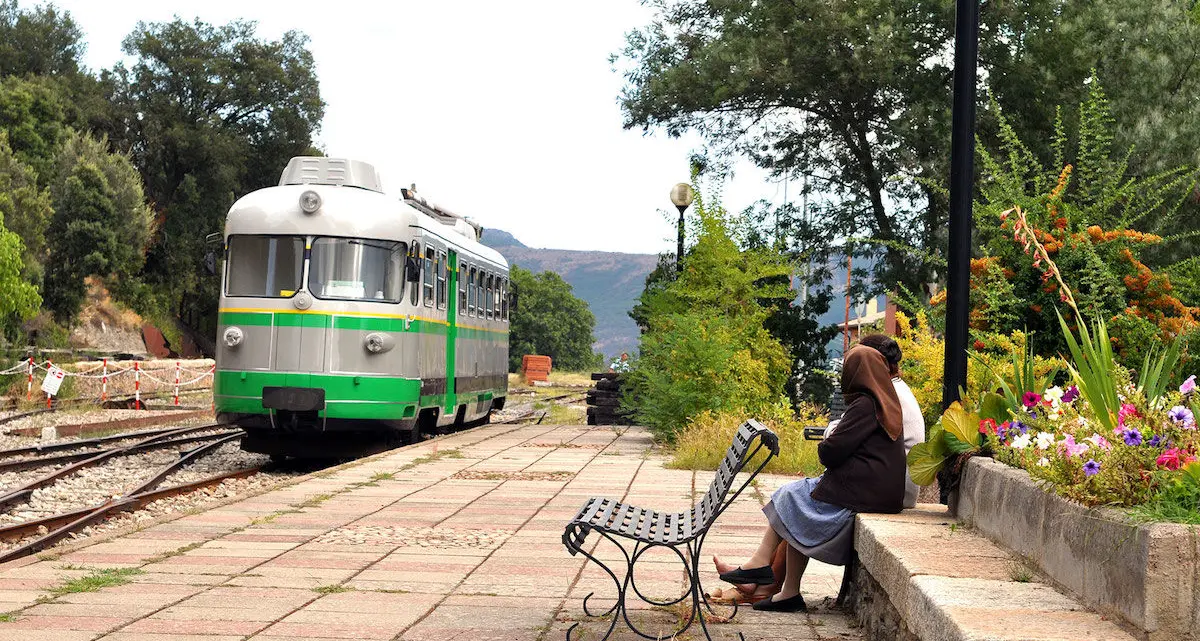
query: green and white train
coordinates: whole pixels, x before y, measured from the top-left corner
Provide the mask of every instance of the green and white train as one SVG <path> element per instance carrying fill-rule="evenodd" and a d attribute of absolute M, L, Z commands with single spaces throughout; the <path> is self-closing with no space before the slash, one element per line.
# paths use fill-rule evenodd
<path fill-rule="evenodd" d="M 214 402 L 219 418 L 247 430 L 242 449 L 280 456 L 331 457 L 360 453 L 363 437 L 395 442 L 487 420 L 491 411 L 503 407 L 507 391 L 508 331 L 511 298 L 507 263 L 499 253 L 479 243 L 480 227 L 404 189 L 400 199 L 384 195 L 376 169 L 361 161 L 297 156 L 285 168 L 279 186 L 258 190 L 238 199 L 229 212 L 224 234 L 225 258 L 218 326 Z"/>

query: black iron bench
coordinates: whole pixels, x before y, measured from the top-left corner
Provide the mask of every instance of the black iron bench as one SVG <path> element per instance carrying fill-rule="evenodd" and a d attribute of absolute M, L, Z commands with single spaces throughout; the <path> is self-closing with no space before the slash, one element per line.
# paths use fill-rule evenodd
<path fill-rule="evenodd" d="M 673 513 L 659 512 L 622 503 L 612 499 L 600 497 L 590 498 L 566 527 L 562 539 L 570 554 L 581 554 L 604 570 L 612 579 L 617 589 L 616 602 L 604 613 L 594 614 L 588 609 L 588 599 L 595 593 L 589 593 L 583 600 L 584 613 L 591 617 L 613 617 L 602 641 L 611 635 L 620 617 L 635 634 L 648 639 L 673 638 L 690 627 L 698 615 L 706 638 L 711 640 L 701 609 L 705 608 L 715 614 L 707 595 L 701 590 L 699 576 L 701 548 L 709 528 L 779 451 L 778 436 L 758 422 L 752 419 L 740 426 L 706 494 L 687 512 Z M 668 601 L 656 601 L 645 596 L 637 587 L 633 572 L 634 565 L 645 552 L 658 547 L 667 548 L 681 560 L 690 584 L 679 598 Z M 631 589 L 638 598 L 654 606 L 669 606 L 681 603 L 690 597 L 691 610 L 686 620 L 672 633 L 665 635 L 647 635 L 631 621 L 625 608 L 625 600 Z M 583 547 L 585 539 L 593 530 L 615 545 L 627 561 L 623 580 Z M 729 494 L 738 474 L 765 448 L 766 454 L 735 492 Z M 628 550 L 621 540 L 633 541 L 632 551 Z M 568 641 L 577 624 L 567 630 Z M 737 606 L 735 602 L 730 619 L 736 614 Z"/>

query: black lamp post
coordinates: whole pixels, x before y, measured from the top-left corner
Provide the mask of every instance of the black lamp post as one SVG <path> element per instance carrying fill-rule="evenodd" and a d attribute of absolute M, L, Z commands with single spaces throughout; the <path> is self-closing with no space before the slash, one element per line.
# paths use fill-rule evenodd
<path fill-rule="evenodd" d="M 967 354 L 971 244 L 976 86 L 979 28 L 979 0 L 956 0 L 956 15 L 952 122 L 946 328 L 944 366 L 943 409 L 959 398 L 959 387 L 965 387 L 967 375 Z"/>
<path fill-rule="evenodd" d="M 676 270 L 677 275 L 682 273 L 682 259 L 684 250 L 685 224 L 684 213 L 694 200 L 694 192 L 691 186 L 686 183 L 679 183 L 672 188 L 670 195 L 670 199 L 679 212 L 677 253 Z"/>

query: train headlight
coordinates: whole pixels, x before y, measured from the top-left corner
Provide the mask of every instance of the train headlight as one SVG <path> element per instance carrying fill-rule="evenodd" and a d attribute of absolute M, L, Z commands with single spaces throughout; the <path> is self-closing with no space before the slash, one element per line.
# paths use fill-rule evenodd
<path fill-rule="evenodd" d="M 364 347 L 370 354 L 377 354 L 389 351 L 393 348 L 395 344 L 393 339 L 389 335 L 382 333 L 374 332 L 367 335 L 364 339 Z"/>
<path fill-rule="evenodd" d="M 244 338 L 244 333 L 239 327 L 228 327 L 223 335 L 223 339 L 226 345 L 230 348 L 235 348 L 243 342 Z"/>
<path fill-rule="evenodd" d="M 317 192 L 310 190 L 305 190 L 300 196 L 299 201 L 299 205 L 303 212 L 307 214 L 312 214 L 319 210 L 322 204 L 322 200 L 320 196 Z"/>

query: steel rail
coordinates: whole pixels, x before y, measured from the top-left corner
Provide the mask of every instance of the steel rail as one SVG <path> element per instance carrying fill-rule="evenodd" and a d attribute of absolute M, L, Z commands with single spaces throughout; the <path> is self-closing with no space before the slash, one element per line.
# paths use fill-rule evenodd
<path fill-rule="evenodd" d="M 208 426 L 197 426 L 181 428 L 156 435 L 130 445 L 102 451 L 91 456 L 51 472 L 5 494 L 0 497 L 0 509 L 28 499 L 36 489 L 52 483 L 79 470 L 105 461 L 115 456 L 128 453 L 132 453 L 152 448 L 155 444 L 174 436 L 182 436 L 188 433 L 204 429 L 213 429 Z"/>
<path fill-rule="evenodd" d="M 122 433 L 86 439 L 81 439 L 47 444 L 43 444 L 0 450 L 0 460 L 27 454 L 33 454 L 72 449 L 111 442 L 130 438 L 147 437 L 165 433 L 179 428 L 171 427 Z M 208 425 L 214 429 L 223 425 L 218 423 Z"/>
<path fill-rule="evenodd" d="M 19 459 L 7 461 L 0 461 L 0 473 L 20 471 L 64 463 L 69 463 L 87 459 L 98 454 L 112 450 L 88 450 L 88 451 Z M 229 435 L 244 435 L 243 431 L 239 429 L 214 433 L 180 437 L 151 443 L 125 453 L 134 453 L 159 449 L 222 437 Z M 113 450 L 122 450 L 119 446 Z"/>
<path fill-rule="evenodd" d="M 93 507 L 0 528 L 0 539 L 23 538 L 43 526 L 57 528 L 34 540 L 0 555 L 0 564 L 38 552 L 66 537 L 76 530 L 102 520 L 115 512 L 136 510 L 156 500 L 187 493 L 219 483 L 225 480 L 250 476 L 262 470 L 261 465 L 212 476 L 200 480 L 160 489 L 128 494 Z"/>

